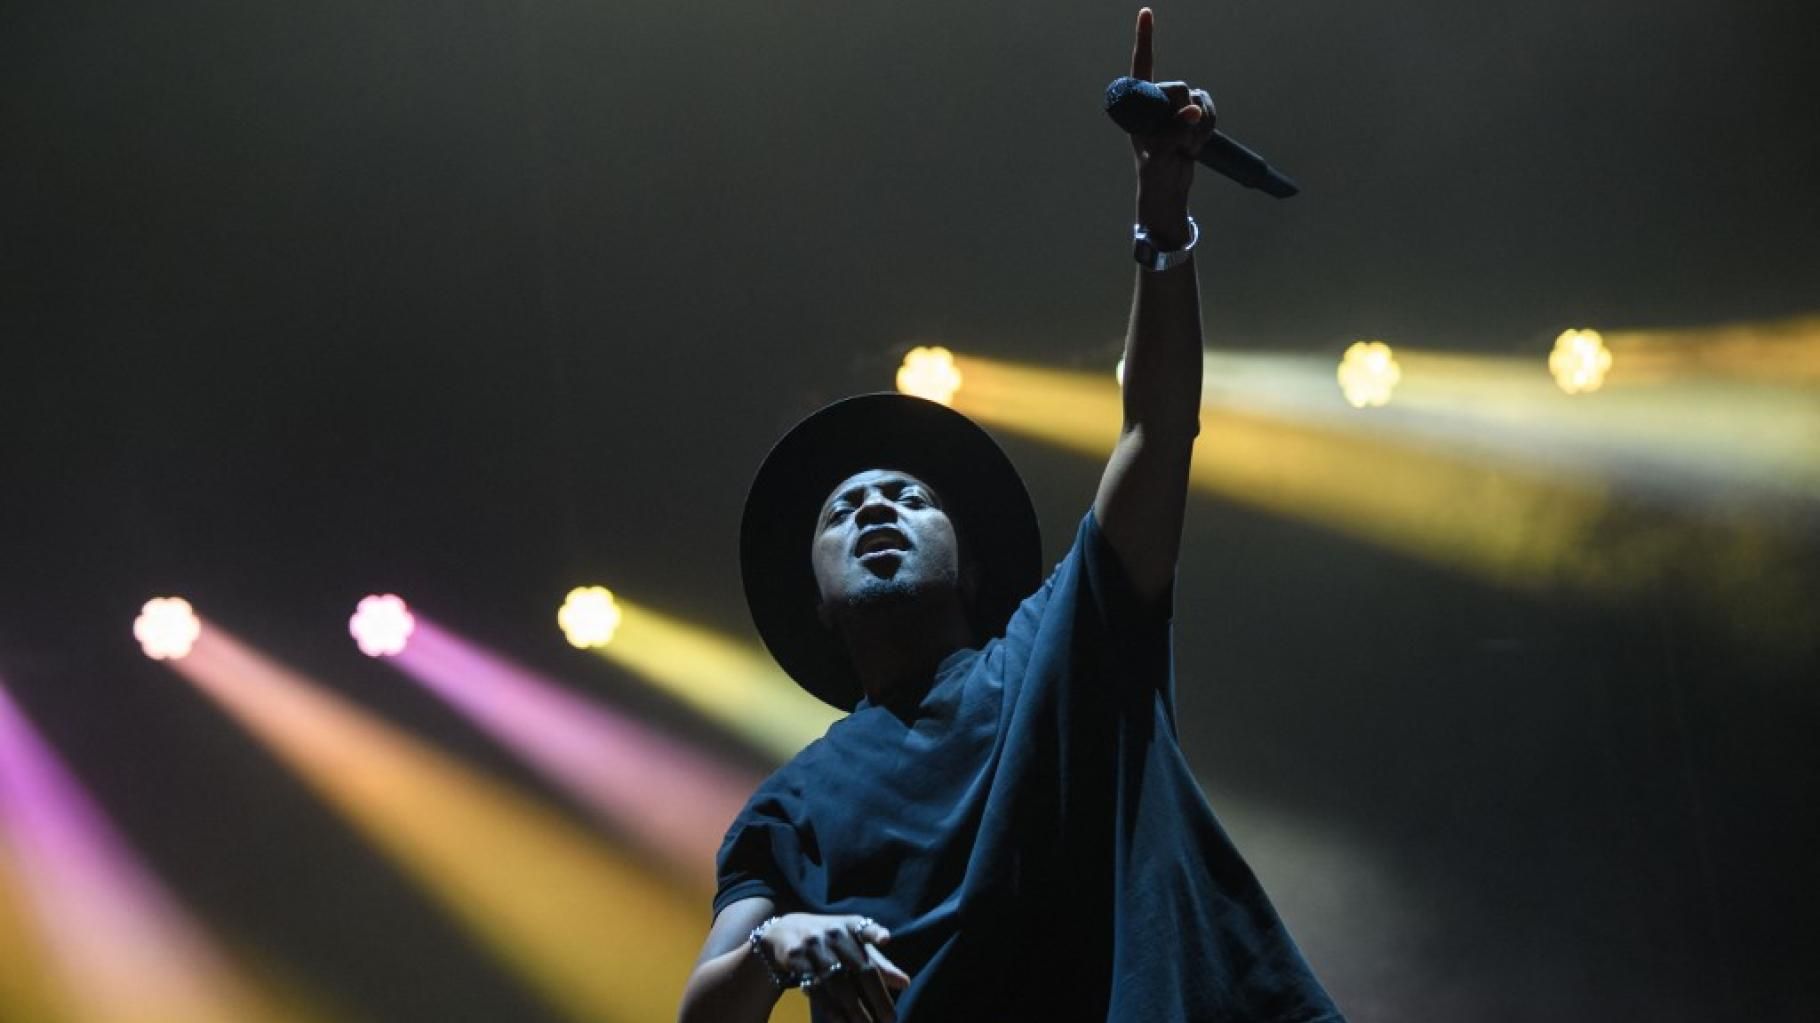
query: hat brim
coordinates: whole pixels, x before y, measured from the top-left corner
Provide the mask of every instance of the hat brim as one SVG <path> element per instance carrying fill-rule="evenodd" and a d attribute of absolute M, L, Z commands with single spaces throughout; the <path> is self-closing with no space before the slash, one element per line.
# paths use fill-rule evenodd
<path fill-rule="evenodd" d="M 857 396 L 831 404 L 805 418 L 775 445 L 759 469 L 747 496 L 740 536 L 741 567 L 748 605 L 762 640 L 783 669 L 808 692 L 840 710 L 851 711 L 863 694 L 843 644 L 819 619 L 820 596 L 811 561 L 811 542 L 822 503 L 838 483 L 865 469 L 900 469 L 935 488 L 975 574 L 974 622 L 982 640 L 1001 633 L 1017 606 L 1041 581 L 1041 536 L 1030 496 L 1009 458 L 985 430 L 963 415 L 937 403 L 889 392 Z"/>

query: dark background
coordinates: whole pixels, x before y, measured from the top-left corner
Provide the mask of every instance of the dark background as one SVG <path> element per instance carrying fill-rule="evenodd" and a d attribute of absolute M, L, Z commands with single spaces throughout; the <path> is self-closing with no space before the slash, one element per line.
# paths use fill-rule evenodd
<path fill-rule="evenodd" d="M 550 614 L 567 587 L 594 579 L 745 638 L 734 537 L 745 483 L 774 436 L 824 400 L 882 386 L 911 342 L 1038 364 L 1109 364 L 1129 302 L 1130 154 L 1097 99 L 1127 64 L 1132 7 L 1122 4 L 547 3 L 5 4 L 0 25 L 0 677 L 158 871 L 209 924 L 263 949 L 369 1019 L 536 1019 L 543 1010 L 259 747 L 134 646 L 128 624 L 146 597 L 173 592 L 397 722 L 529 785 L 530 774 L 430 700 L 354 654 L 343 629 L 360 595 L 393 589 L 464 631 L 757 766 L 761 760 L 556 636 Z M 1190 511 L 1178 614 L 1184 745 L 1319 971 L 1354 1020 L 1808 1019 L 1820 986 L 1812 967 L 1820 662 L 1810 641 L 1762 645 L 1691 612 L 1698 579 L 1663 584 L 1617 606 L 1502 590 L 1314 529 L 1199 496 Z M 1452 351 L 1541 357 L 1564 325 L 1687 326 L 1812 312 L 1820 303 L 1816 18 L 1802 2 L 1326 3 L 1162 5 L 1156 69 L 1211 88 L 1225 128 L 1298 177 L 1306 194 L 1281 204 L 1205 176 L 1196 185 L 1210 346 L 1336 355 L 1355 336 Z M 1052 557 L 1091 497 L 1098 465 L 1007 437 L 1039 500 Z"/>

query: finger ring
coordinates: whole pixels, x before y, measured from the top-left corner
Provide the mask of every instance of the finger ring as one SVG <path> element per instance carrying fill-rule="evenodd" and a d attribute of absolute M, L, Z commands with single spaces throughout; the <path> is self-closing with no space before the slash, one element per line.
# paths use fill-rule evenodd
<path fill-rule="evenodd" d="M 822 979 L 828 979 L 841 972 L 844 967 L 843 963 L 837 961 L 828 967 Z"/>

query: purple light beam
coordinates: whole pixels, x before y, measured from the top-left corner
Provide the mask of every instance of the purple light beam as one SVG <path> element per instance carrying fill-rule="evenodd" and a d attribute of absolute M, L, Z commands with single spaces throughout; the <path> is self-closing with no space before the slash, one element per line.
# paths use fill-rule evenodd
<path fill-rule="evenodd" d="M 269 1018 L 234 975 L 224 956 L 149 870 L 131 852 L 107 819 L 0 684 L 0 838 L 6 841 L 64 991 L 86 1021 L 178 1020 L 227 1022 Z"/>
<path fill-rule="evenodd" d="M 697 883 L 712 882 L 714 857 L 725 831 L 759 781 L 757 775 L 736 770 L 631 719 L 573 694 L 560 684 L 463 639 L 429 621 L 419 612 L 412 642 L 389 662 L 436 694 L 611 825 L 661 857 L 681 876 Z"/>

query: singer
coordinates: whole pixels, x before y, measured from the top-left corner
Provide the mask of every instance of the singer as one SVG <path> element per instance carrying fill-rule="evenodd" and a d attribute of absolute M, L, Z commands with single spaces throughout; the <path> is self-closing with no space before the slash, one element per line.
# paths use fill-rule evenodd
<path fill-rule="evenodd" d="M 719 855 L 713 924 L 680 1006 L 684 1023 L 758 1023 L 788 986 L 804 990 L 819 1023 L 1018 1021 L 1344 1023 L 1248 868 L 1210 811 L 1176 743 L 1170 623 L 1191 453 L 1199 422 L 1202 337 L 1189 196 L 1196 155 L 1213 132 L 1215 109 L 1206 92 L 1175 82 L 1160 85 L 1175 113 L 1159 130 L 1135 135 L 1137 276 L 1127 337 L 1123 430 L 1068 554 L 1042 580 L 1036 516 L 1018 473 L 985 431 L 945 407 L 899 395 L 866 395 L 827 406 L 792 429 L 766 457 L 747 498 L 741 536 L 742 573 L 755 624 L 780 665 L 811 693 L 850 713 L 764 782 L 729 829 Z M 1138 13 L 1130 76 L 1151 80 L 1153 15 Z"/>

